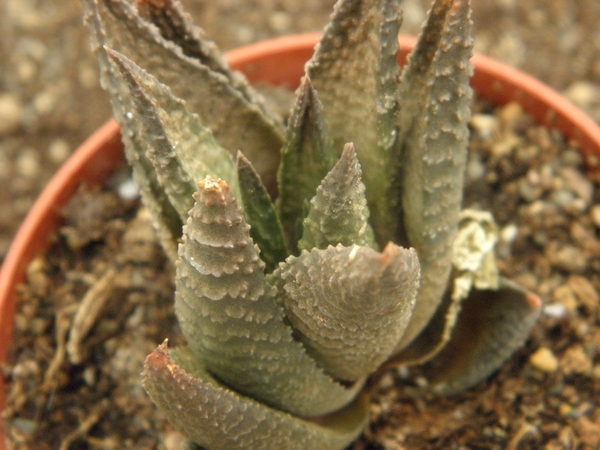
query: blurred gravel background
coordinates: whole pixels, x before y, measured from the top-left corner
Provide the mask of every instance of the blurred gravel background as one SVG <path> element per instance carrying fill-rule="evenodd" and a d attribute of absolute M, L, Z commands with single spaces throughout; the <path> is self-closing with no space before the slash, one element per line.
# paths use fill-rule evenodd
<path fill-rule="evenodd" d="M 19 224 L 41 190 L 59 166 L 92 131 L 110 117 L 108 98 L 98 85 L 96 63 L 90 53 L 87 35 L 82 23 L 82 8 L 78 0 L 0 0 L 0 187 L 0 260 L 2 262 Z M 474 0 L 476 50 L 531 73 L 568 96 L 600 122 L 600 0 Z M 195 19 L 224 50 L 261 40 L 287 34 L 322 30 L 335 0 L 182 0 Z M 417 33 L 431 0 L 405 0 L 405 18 L 402 33 Z"/>

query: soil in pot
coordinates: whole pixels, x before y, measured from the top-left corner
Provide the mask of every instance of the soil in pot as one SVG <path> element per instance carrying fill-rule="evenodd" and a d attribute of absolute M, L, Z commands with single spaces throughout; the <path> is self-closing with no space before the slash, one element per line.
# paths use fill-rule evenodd
<path fill-rule="evenodd" d="M 379 383 L 372 388 L 371 424 L 352 449 L 547 448 L 597 448 L 600 444 L 600 414 L 595 406 L 600 402 L 600 311 L 598 300 L 600 289 L 600 209 L 597 188 L 600 177 L 585 170 L 581 155 L 556 133 L 535 125 L 514 103 L 497 110 L 478 102 L 473 119 L 466 205 L 491 209 L 501 228 L 501 241 L 497 249 L 502 273 L 541 295 L 546 302 L 543 315 L 524 348 L 487 381 L 456 397 L 441 398 L 422 393 L 417 369 L 387 371 Z M 137 202 L 125 201 L 108 188 L 81 190 L 64 211 L 66 224 L 55 236 L 53 246 L 44 259 L 34 260 L 29 269 L 29 282 L 20 289 L 15 338 L 11 350 L 11 363 L 3 370 L 8 382 L 7 406 L 4 412 L 9 448 L 36 449 L 145 448 L 154 449 L 186 449 L 184 437 L 175 432 L 151 403 L 138 382 L 144 357 L 167 336 L 173 345 L 183 342 L 172 314 L 173 275 Z M 102 304 L 88 330 L 77 318 L 88 298 Z"/>

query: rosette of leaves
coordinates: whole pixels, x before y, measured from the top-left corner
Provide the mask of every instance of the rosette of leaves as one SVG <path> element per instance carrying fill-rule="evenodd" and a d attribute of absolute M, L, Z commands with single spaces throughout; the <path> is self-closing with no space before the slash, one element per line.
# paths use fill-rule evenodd
<path fill-rule="evenodd" d="M 495 226 L 489 214 L 460 210 L 468 139 L 471 65 L 470 8 L 469 0 L 435 0 L 416 46 L 402 71 L 396 62 L 401 12 L 399 0 L 339 0 L 300 84 L 286 127 L 240 74 L 230 71 L 224 58 L 191 22 L 176 0 L 139 0 L 135 6 L 124 0 L 82 0 L 101 70 L 101 82 L 110 94 L 115 116 L 122 127 L 126 154 L 164 248 L 176 266 L 176 313 L 190 347 L 168 349 L 166 341 L 148 356 L 142 381 L 151 398 L 190 439 L 206 448 L 341 449 L 359 434 L 366 423 L 368 404 L 361 391 L 366 379 L 383 365 L 423 364 L 431 389 L 447 394 L 470 387 L 493 372 L 525 339 L 539 311 L 539 299 L 498 276 L 493 257 Z"/>

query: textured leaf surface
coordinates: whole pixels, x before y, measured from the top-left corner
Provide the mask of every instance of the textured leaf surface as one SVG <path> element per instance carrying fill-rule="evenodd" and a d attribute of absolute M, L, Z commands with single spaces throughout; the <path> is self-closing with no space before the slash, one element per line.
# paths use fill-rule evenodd
<path fill-rule="evenodd" d="M 237 170 L 242 202 L 244 206 L 244 212 L 246 219 L 251 227 L 250 235 L 259 248 L 261 259 L 265 262 L 267 274 L 272 272 L 279 262 L 283 262 L 289 253 L 286 247 L 283 231 L 274 206 L 265 187 L 250 162 L 239 152 L 237 156 Z"/>
<path fill-rule="evenodd" d="M 267 187 L 275 189 L 279 150 L 283 142 L 282 125 L 275 119 L 267 115 L 260 102 L 248 99 L 248 92 L 252 91 L 250 87 L 240 88 L 241 81 L 232 84 L 231 78 L 240 78 L 226 75 L 185 55 L 178 45 L 163 38 L 156 27 L 139 16 L 131 5 L 125 0 L 83 0 L 86 19 L 92 36 L 92 43 L 100 62 L 102 83 L 110 92 L 112 100 L 120 110 L 122 92 L 113 83 L 109 65 L 101 50 L 103 46 L 107 46 L 126 56 L 171 89 L 175 96 L 186 100 L 186 106 L 190 111 L 199 115 L 202 124 L 211 129 L 218 143 L 234 155 L 241 149 L 253 161 Z"/>
<path fill-rule="evenodd" d="M 303 346 L 292 339 L 292 330 L 284 321 L 284 313 L 273 297 L 274 289 L 264 280 L 264 263 L 260 260 L 258 250 L 249 235 L 248 227 L 235 200 L 224 181 L 208 179 L 200 183 L 195 205 L 184 229 L 183 241 L 179 249 L 180 258 L 177 264 L 176 291 L 176 312 L 185 336 L 194 353 L 210 367 L 211 372 L 238 391 L 279 409 L 301 416 L 319 416 L 339 409 L 349 403 L 361 388 L 360 381 L 347 389 L 323 373 L 307 354 Z"/>
<path fill-rule="evenodd" d="M 322 179 L 336 163 L 337 157 L 332 146 L 331 138 L 324 122 L 322 106 L 309 78 L 304 77 L 298 90 L 296 101 L 289 120 L 286 142 L 281 151 L 281 163 L 278 174 L 279 194 L 277 205 L 282 224 L 287 235 L 288 246 L 293 250 L 297 250 L 297 242 L 300 237 L 297 232 L 302 218 L 305 205 L 313 196 Z"/>
<path fill-rule="evenodd" d="M 354 246 L 348 247 L 330 247 L 325 250 L 315 249 L 309 252 L 305 251 L 298 257 L 291 256 L 274 274 L 280 298 L 285 307 L 287 316 L 294 327 L 301 335 L 301 339 L 320 366 L 337 379 L 353 381 L 371 373 L 391 354 L 409 321 L 418 289 L 419 269 L 417 257 L 413 249 L 403 249 L 390 242 L 381 253 L 367 247 Z"/>
<path fill-rule="evenodd" d="M 167 195 L 156 177 L 154 167 L 145 154 L 146 147 L 143 137 L 142 123 L 130 120 L 129 114 L 133 109 L 132 100 L 129 95 L 129 89 L 124 80 L 111 70 L 111 65 L 106 52 L 103 47 L 106 42 L 105 35 L 95 1 L 83 1 L 85 20 L 89 29 L 93 48 L 99 61 L 100 71 L 100 80 L 103 87 L 109 92 L 113 109 L 113 115 L 122 128 L 122 137 L 125 147 L 125 154 L 132 169 L 134 180 L 139 188 L 144 203 L 151 213 L 154 219 L 154 224 L 160 241 L 167 254 L 172 260 L 176 260 L 176 246 L 181 234 L 182 221 L 169 200 Z"/>
<path fill-rule="evenodd" d="M 410 245 L 416 249 L 421 263 L 421 287 L 414 312 L 414 317 L 398 347 L 403 349 L 424 328 L 436 309 L 446 288 L 451 266 L 452 246 L 456 233 L 461 204 L 468 138 L 469 101 L 471 97 L 469 81 L 472 70 L 469 62 L 472 46 L 470 34 L 470 2 L 466 0 L 436 0 L 422 34 L 428 37 L 421 40 L 411 54 L 401 82 L 401 104 L 399 149 L 401 192 L 404 232 Z"/>
<path fill-rule="evenodd" d="M 107 49 L 107 53 L 128 86 L 134 110 L 129 112 L 130 120 L 141 124 L 146 148 L 146 155 L 155 168 L 157 178 L 183 222 L 187 219 L 188 212 L 194 204 L 192 196 L 196 189 L 196 185 L 208 175 L 225 179 L 235 192 L 239 192 L 235 167 L 232 156 L 217 144 L 209 130 L 200 124 L 197 116 L 187 111 L 183 101 L 173 96 L 168 88 L 136 65 L 130 60 L 117 52 Z"/>
<path fill-rule="evenodd" d="M 368 221 L 369 211 L 364 193 L 365 189 L 361 179 L 361 169 L 352 144 L 346 144 L 340 160 L 322 181 L 310 203 L 309 213 L 303 222 L 302 237 L 299 243 L 299 250 L 317 248 L 324 249 L 331 245 L 341 244 L 348 247 L 353 244 L 376 247 L 373 231 Z"/>
<path fill-rule="evenodd" d="M 474 290 L 466 300 L 462 302 L 455 328 L 449 342 L 423 369 L 436 391 L 449 394 L 459 392 L 472 386 L 484 379 L 496 370 L 524 343 L 539 315 L 541 308 L 541 300 L 532 293 L 524 291 L 513 283 L 502 279 L 499 290 Z"/>
<path fill-rule="evenodd" d="M 143 377 L 143 384 L 155 404 L 166 413 L 171 422 L 187 436 L 198 444 L 210 449 L 247 450 L 303 450 L 307 449 L 324 450 L 341 450 L 356 438 L 365 426 L 368 415 L 368 403 L 364 397 L 360 397 L 343 410 L 320 419 L 318 423 L 307 421 L 270 408 L 230 390 L 208 373 L 185 348 L 168 351 L 165 342 L 147 357 Z"/>
<path fill-rule="evenodd" d="M 156 26 L 162 37 L 178 46 L 183 54 L 197 60 L 211 69 L 228 77 L 233 74 L 229 69 L 227 62 L 213 41 L 207 39 L 202 29 L 192 23 L 191 18 L 183 9 L 180 0 L 137 0 L 136 4 L 139 15 L 145 18 Z"/>
<path fill-rule="evenodd" d="M 387 198 L 391 174 L 389 169 L 390 155 L 396 139 L 397 131 L 394 117 L 397 110 L 397 81 L 399 70 L 396 61 L 398 46 L 397 36 L 401 21 L 401 12 L 398 0 L 340 0 L 335 6 L 331 21 L 326 28 L 313 57 L 307 66 L 307 73 L 314 85 L 324 106 L 324 114 L 334 140 L 334 148 L 341 148 L 346 142 L 353 142 L 363 169 L 363 180 L 366 186 L 366 194 L 371 211 L 372 221 L 379 244 L 383 245 L 393 238 L 390 232 L 394 220 Z"/>

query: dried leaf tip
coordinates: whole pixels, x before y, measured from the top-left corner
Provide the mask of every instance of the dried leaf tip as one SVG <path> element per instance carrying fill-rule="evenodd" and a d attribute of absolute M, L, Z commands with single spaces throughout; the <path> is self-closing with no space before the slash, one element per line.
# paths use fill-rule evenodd
<path fill-rule="evenodd" d="M 146 377 L 149 371 L 156 371 L 158 368 L 165 367 L 169 368 L 172 364 L 169 357 L 168 344 L 168 338 L 166 338 L 155 350 L 146 357 L 144 365 L 144 371 L 142 374 L 142 376 Z"/>
<path fill-rule="evenodd" d="M 219 204 L 223 205 L 227 203 L 228 198 L 231 194 L 228 184 L 223 179 L 217 179 L 207 176 L 206 178 L 198 183 L 199 194 L 195 194 L 195 198 L 207 206 L 210 206 L 214 204 Z"/>
<path fill-rule="evenodd" d="M 215 179 L 211 177 L 207 177 L 198 183 L 198 187 L 205 190 L 205 191 L 209 191 L 221 193 L 225 190 L 229 191 L 229 188 L 225 181 L 219 179 Z"/>

